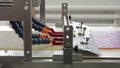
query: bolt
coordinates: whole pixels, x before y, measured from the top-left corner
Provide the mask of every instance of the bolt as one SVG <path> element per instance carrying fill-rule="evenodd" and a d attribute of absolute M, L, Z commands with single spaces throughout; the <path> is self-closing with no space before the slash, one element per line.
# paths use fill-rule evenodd
<path fill-rule="evenodd" d="M 88 42 L 90 38 L 86 37 L 86 44 Z"/>
<path fill-rule="evenodd" d="M 76 52 L 78 52 L 78 45 L 75 45 L 74 50 Z"/>
<path fill-rule="evenodd" d="M 87 28 L 85 26 L 83 29 L 83 33 L 84 35 Z"/>
<path fill-rule="evenodd" d="M 70 14 L 69 16 L 69 20 L 73 19 L 72 18 Z"/>
<path fill-rule="evenodd" d="M 76 35 L 73 35 L 73 37 L 76 37 Z"/>
<path fill-rule="evenodd" d="M 78 35 L 81 36 L 82 35 L 79 31 Z"/>
<path fill-rule="evenodd" d="M 81 22 L 81 27 L 82 29 L 83 22 Z"/>

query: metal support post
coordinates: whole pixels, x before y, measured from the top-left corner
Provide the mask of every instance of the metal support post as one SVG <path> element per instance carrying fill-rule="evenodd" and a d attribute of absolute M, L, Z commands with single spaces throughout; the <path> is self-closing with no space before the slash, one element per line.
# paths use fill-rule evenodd
<path fill-rule="evenodd" d="M 40 21 L 45 24 L 45 18 L 46 20 L 45 13 L 45 0 L 41 0 L 40 9 Z"/>
<path fill-rule="evenodd" d="M 64 54 L 63 52 L 64 58 L 64 68 L 72 68 L 72 58 L 73 54 L 72 56 L 73 48 L 73 36 L 72 38 L 73 34 L 73 27 L 71 26 L 69 26 L 68 18 L 67 14 L 68 16 L 68 4 L 67 3 L 63 3 L 62 6 L 62 20 L 64 24 Z"/>
<path fill-rule="evenodd" d="M 72 47 L 73 43 L 73 36 L 72 38 L 73 34 L 73 30 L 72 26 L 64 26 L 64 68 L 72 68 L 72 58 L 73 54 L 72 56 L 73 49 L 73 45 Z"/>

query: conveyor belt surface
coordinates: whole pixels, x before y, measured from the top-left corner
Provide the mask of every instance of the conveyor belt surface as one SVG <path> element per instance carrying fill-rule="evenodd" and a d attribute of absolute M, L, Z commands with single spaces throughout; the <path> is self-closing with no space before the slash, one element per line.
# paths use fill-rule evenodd
<path fill-rule="evenodd" d="M 120 31 L 105 31 L 107 32 L 101 31 L 92 31 L 93 36 L 96 43 L 99 48 L 106 49 L 120 49 L 120 41 L 119 43 L 120 37 Z M 0 31 L 0 49 L 16 49 L 14 50 L 19 49 L 23 49 L 23 43 L 22 39 L 21 39 L 16 35 L 18 34 L 16 34 L 12 31 Z M 62 49 L 62 46 L 54 46 L 50 44 L 49 45 L 33 46 L 33 49 L 40 49 L 44 50 L 45 49 L 50 50 L 48 49 L 52 50 L 55 49 L 59 50 L 57 49 Z M 52 46 L 49 46 L 50 45 Z"/>
<path fill-rule="evenodd" d="M 120 49 L 120 31 L 93 31 L 92 33 L 95 41 L 98 47 L 100 48 L 104 48 L 107 49 L 105 48 L 112 49 Z"/>

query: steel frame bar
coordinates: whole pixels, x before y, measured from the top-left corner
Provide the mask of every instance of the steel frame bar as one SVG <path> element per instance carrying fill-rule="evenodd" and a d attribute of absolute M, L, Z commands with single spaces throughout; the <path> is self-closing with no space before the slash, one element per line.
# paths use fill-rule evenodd
<path fill-rule="evenodd" d="M 83 61 L 74 61 L 72 62 L 71 60 L 71 58 L 64 58 L 65 59 L 70 59 L 70 62 L 66 61 L 67 60 L 61 61 L 46 61 L 46 63 L 43 59 L 44 62 L 38 62 L 42 60 L 37 59 L 37 61 L 33 60 L 31 63 L 32 54 L 31 51 L 32 47 L 31 42 L 31 0 L 14 0 L 14 4 L 13 7 L 8 7 L 10 8 L 4 7 L 6 8 L 0 7 L 0 20 L 10 20 L 8 21 L 15 20 L 19 20 L 24 22 L 24 38 L 25 58 L 24 56 L 22 57 L 15 57 L 17 56 L 11 57 L 9 56 L 5 57 L 7 56 L 0 57 L 0 67 L 1 67 L 7 64 L 8 66 L 12 66 L 10 67 L 6 67 L 7 68 L 11 68 L 11 67 L 14 68 L 50 68 L 48 67 L 55 68 L 63 68 L 64 64 L 68 64 L 71 65 L 71 61 L 72 63 L 72 67 L 73 68 L 100 68 L 120 68 L 120 59 L 114 60 L 116 59 L 97 59 L 97 58 L 93 60 L 94 59 L 83 59 Z M 65 36 L 68 35 L 69 31 L 65 34 L 64 38 L 65 37 L 66 37 L 65 40 L 64 44 L 66 45 L 66 42 L 69 42 L 73 40 L 70 40 L 71 36 L 69 37 Z M 72 47 L 72 43 L 68 43 L 71 45 L 63 46 L 67 49 L 71 48 Z M 19 62 L 23 60 L 22 59 L 28 60 L 23 62 L 25 63 L 16 63 L 14 62 Z M 24 10 L 26 3 L 29 8 L 28 10 Z M 72 31 L 70 26 L 65 26 L 65 29 L 69 30 L 69 28 L 66 27 L 70 27 L 70 32 L 71 31 Z M 71 56 L 69 57 L 72 57 L 71 51 L 70 49 L 70 54 L 67 54 Z M 70 35 L 72 35 L 71 33 Z"/>
<path fill-rule="evenodd" d="M 68 13 L 68 4 L 66 3 L 62 3 L 62 19 L 64 20 L 62 20 L 64 24 L 63 27 L 64 25 L 64 47 L 63 51 L 65 52 L 63 52 L 64 58 L 64 68 L 72 68 L 72 58 L 73 54 L 72 56 L 73 48 L 73 36 L 72 38 L 73 34 L 73 27 L 71 26 L 69 26 L 68 21 L 68 17 L 67 19 Z"/>
<path fill-rule="evenodd" d="M 41 0 L 40 9 L 40 21 L 45 24 L 45 18 L 46 20 L 45 13 L 45 0 Z"/>
<path fill-rule="evenodd" d="M 64 65 L 63 62 L 29 62 L 25 63 L 21 63 L 15 64 L 14 63 L 8 64 L 12 66 L 12 68 L 49 68 L 47 67 L 56 68 L 63 68 Z M 76 68 L 115 68 L 113 67 L 117 68 L 120 68 L 120 62 L 106 62 L 108 63 L 104 62 L 73 62 L 73 66 L 71 67 Z M 1 64 L 0 67 L 2 66 Z M 3 63 L 3 65 L 4 65 L 4 64 Z"/>

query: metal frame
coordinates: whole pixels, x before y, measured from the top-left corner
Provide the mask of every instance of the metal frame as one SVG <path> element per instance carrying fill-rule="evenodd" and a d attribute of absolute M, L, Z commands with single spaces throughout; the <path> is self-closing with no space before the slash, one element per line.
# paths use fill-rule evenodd
<path fill-rule="evenodd" d="M 13 0 L 13 6 L 11 7 L 0 7 L 0 20 L 16 21 L 23 21 L 24 23 L 24 56 L 18 56 L 20 57 L 16 56 L 12 57 L 13 56 L 1 56 L 0 58 L 0 62 L 2 63 L 5 62 L 3 63 L 12 62 L 18 62 L 27 61 L 31 61 L 32 57 L 32 46 L 31 42 L 32 44 L 31 38 L 32 40 L 31 34 L 32 36 L 31 32 L 32 34 L 31 25 L 31 0 Z"/>
<path fill-rule="evenodd" d="M 72 55 L 71 50 L 72 52 L 72 27 L 68 25 L 65 25 L 64 28 L 64 32 L 65 30 L 64 35 L 65 33 L 64 38 L 64 62 L 63 60 L 61 61 L 49 61 L 37 59 L 37 61 L 33 59 L 32 58 L 33 62 L 31 62 L 31 45 L 32 47 L 31 42 L 31 10 L 30 12 L 31 8 L 31 0 L 14 0 L 14 6 L 11 8 L 1 8 L 0 6 L 0 20 L 20 20 L 24 21 L 24 27 L 25 31 L 24 29 L 25 34 L 24 38 L 25 50 L 25 57 L 9 57 L 11 56 L 5 57 L 0 57 L 0 63 L 1 61 L 0 67 L 3 68 L 49 68 L 47 67 L 56 68 L 115 68 L 113 67 L 118 68 L 120 68 L 120 59 L 107 59 L 101 58 L 103 59 L 99 58 L 85 58 L 83 57 L 82 61 L 73 61 L 71 60 Z M 26 1 L 27 1 L 29 8 L 28 10 L 24 10 L 25 4 L 26 6 Z M 24 63 L 18 63 L 19 62 L 23 59 L 25 58 L 30 62 L 25 61 Z M 67 17 L 63 17 L 66 19 L 67 19 Z M 45 62 L 40 62 L 40 61 L 44 61 Z M 13 62 L 17 62 L 17 63 L 13 63 Z M 63 22 L 65 23 L 64 19 Z M 8 64 L 5 63 L 7 62 Z M 20 9 L 17 9 L 18 8 Z M 17 10 L 19 11 L 16 11 Z M 7 12 L 8 11 L 10 12 Z M 27 52 L 28 51 L 30 52 Z M 69 54 L 66 54 L 67 53 Z M 68 62 L 69 61 L 71 62 Z M 4 65 L 1 65 L 2 64 Z M 5 67 L 2 67 L 3 66 Z"/>
<path fill-rule="evenodd" d="M 28 63 L 20 64 L 11 64 L 12 68 L 50 68 L 48 67 L 53 68 L 63 68 L 63 62 L 31 62 L 33 63 L 29 62 Z M 114 63 L 116 62 L 113 63 L 107 62 L 108 63 L 104 62 L 74 62 L 73 64 L 73 68 L 115 68 L 113 67 L 118 68 L 120 68 L 120 63 L 118 62 Z"/>
<path fill-rule="evenodd" d="M 63 47 L 64 54 L 63 52 L 64 58 L 64 68 L 72 68 L 72 59 L 73 53 L 72 55 L 73 51 L 73 36 L 72 38 L 73 34 L 73 30 L 72 26 L 69 26 L 68 21 L 68 16 L 67 18 L 68 12 L 68 4 L 67 3 L 63 3 L 62 6 L 62 16 L 64 27 L 64 49 Z"/>

